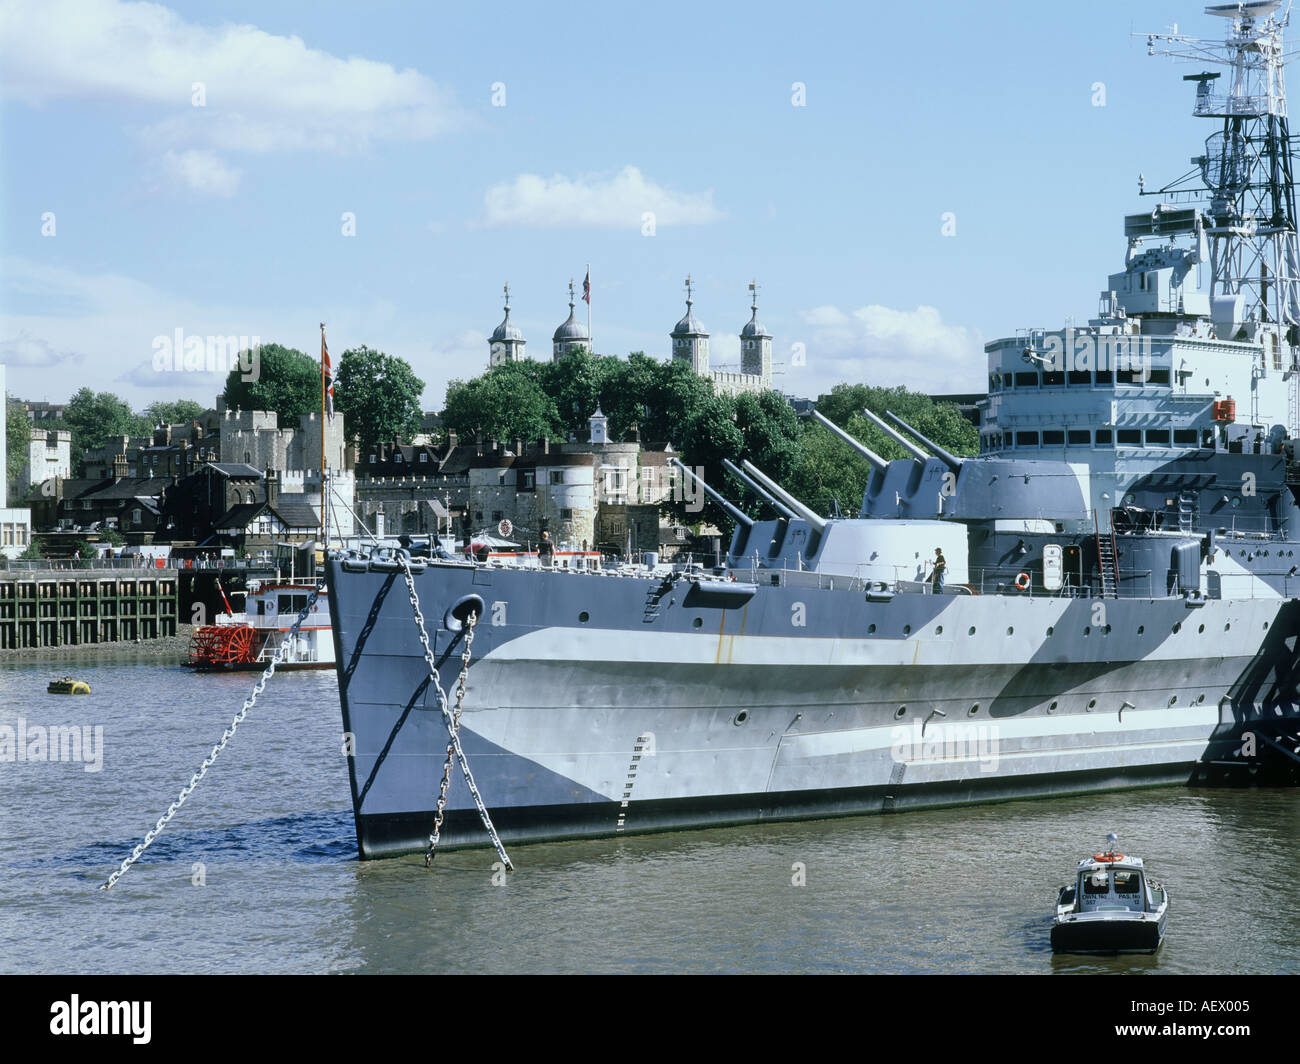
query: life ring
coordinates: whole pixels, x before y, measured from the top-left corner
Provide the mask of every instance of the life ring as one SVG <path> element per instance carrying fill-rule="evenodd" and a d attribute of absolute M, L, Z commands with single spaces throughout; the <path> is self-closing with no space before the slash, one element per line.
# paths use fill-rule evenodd
<path fill-rule="evenodd" d="M 1029 589 L 1031 582 L 1030 576 L 1027 572 L 1021 571 L 1015 580 L 1015 584 L 1016 588 L 1022 591 Z"/>
<path fill-rule="evenodd" d="M 1125 855 L 1121 853 L 1098 853 L 1093 855 L 1093 860 L 1102 863 L 1113 863 L 1124 860 Z"/>

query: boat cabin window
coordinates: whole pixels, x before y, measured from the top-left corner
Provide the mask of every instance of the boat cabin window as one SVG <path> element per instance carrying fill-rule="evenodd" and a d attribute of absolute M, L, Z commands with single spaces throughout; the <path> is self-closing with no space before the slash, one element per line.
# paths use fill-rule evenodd
<path fill-rule="evenodd" d="M 1091 438 L 1089 430 L 1069 430 L 1068 435 L 1068 440 L 1071 445 L 1082 445 L 1086 446 L 1090 444 Z"/>
<path fill-rule="evenodd" d="M 1034 388 L 1038 387 L 1039 379 L 1037 372 L 1018 372 L 1014 374 L 1014 386 L 1017 388 Z"/>
<path fill-rule="evenodd" d="M 1142 888 L 1141 873 L 1135 870 L 1105 869 L 1096 869 L 1080 874 L 1079 906 L 1082 911 L 1144 910 L 1144 903 Z"/>
<path fill-rule="evenodd" d="M 296 616 L 306 606 L 307 598 L 306 594 L 299 595 L 281 595 L 279 601 L 279 610 L 281 614 L 292 614 Z"/>

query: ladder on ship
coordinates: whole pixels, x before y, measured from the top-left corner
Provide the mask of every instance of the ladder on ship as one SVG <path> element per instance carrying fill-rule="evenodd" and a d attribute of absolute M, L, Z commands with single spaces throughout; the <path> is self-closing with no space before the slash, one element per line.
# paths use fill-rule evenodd
<path fill-rule="evenodd" d="M 1197 496 L 1195 492 L 1184 490 L 1179 492 L 1178 501 L 1178 511 L 1179 531 L 1186 533 L 1193 532 L 1196 514 Z"/>
<path fill-rule="evenodd" d="M 1113 524 L 1108 510 L 1108 530 L 1104 533 L 1100 530 L 1098 513 L 1094 509 L 1094 520 L 1095 524 L 1102 598 L 1118 598 L 1118 589 L 1117 546 L 1115 540 Z"/>

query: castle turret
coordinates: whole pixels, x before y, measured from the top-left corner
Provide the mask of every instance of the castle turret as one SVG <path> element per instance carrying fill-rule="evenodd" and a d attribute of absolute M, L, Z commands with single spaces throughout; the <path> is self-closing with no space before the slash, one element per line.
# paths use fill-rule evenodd
<path fill-rule="evenodd" d="M 509 289 L 507 283 L 504 287 L 505 297 L 505 317 L 501 324 L 495 329 L 489 340 L 490 348 L 489 366 L 494 366 L 507 362 L 522 361 L 525 357 L 525 347 L 526 341 L 521 331 L 510 319 Z"/>
<path fill-rule="evenodd" d="M 678 322 L 670 334 L 673 359 L 689 362 L 694 372 L 705 376 L 709 374 L 708 334 L 692 313 L 692 283 L 689 275 L 685 282 L 687 295 L 685 316 Z"/>
<path fill-rule="evenodd" d="M 740 332 L 742 361 L 742 374 L 761 377 L 764 388 L 770 388 L 772 379 L 771 360 L 771 345 L 772 337 L 758 321 L 756 304 L 757 294 L 757 282 L 751 282 L 749 286 L 752 299 L 751 307 L 753 316 Z"/>
<path fill-rule="evenodd" d="M 569 283 L 569 316 L 556 330 L 553 336 L 553 360 L 558 360 L 578 347 L 583 347 L 590 351 L 590 339 L 586 326 L 576 319 L 574 308 L 574 285 L 572 279 Z"/>

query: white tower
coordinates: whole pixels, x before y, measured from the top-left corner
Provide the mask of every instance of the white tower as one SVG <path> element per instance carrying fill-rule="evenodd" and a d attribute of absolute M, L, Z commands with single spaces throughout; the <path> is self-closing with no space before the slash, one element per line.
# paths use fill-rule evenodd
<path fill-rule="evenodd" d="M 752 281 L 749 286 L 752 300 L 751 306 L 752 312 L 751 320 L 743 327 L 740 335 L 742 360 L 742 372 L 747 375 L 761 377 L 763 388 L 771 388 L 772 374 L 771 345 L 772 337 L 758 321 L 756 304 L 758 283 Z"/>
<path fill-rule="evenodd" d="M 603 414 L 598 403 L 597 411 L 589 418 L 590 432 L 590 444 L 608 444 L 607 416 Z"/>
<path fill-rule="evenodd" d="M 521 361 L 525 358 L 525 339 L 520 329 L 509 318 L 510 309 L 508 283 L 504 286 L 505 298 L 505 319 L 494 331 L 489 340 L 490 348 L 489 366 L 495 366 L 506 362 Z"/>
<path fill-rule="evenodd" d="M 570 312 L 567 320 L 558 327 L 553 336 L 553 360 L 557 361 L 578 347 L 583 347 L 590 351 L 590 339 L 585 324 L 575 319 L 574 284 L 572 278 L 569 283 L 569 304 Z"/>
<path fill-rule="evenodd" d="M 687 296 L 686 303 L 687 313 L 676 325 L 670 334 L 672 345 L 672 356 L 674 360 L 688 361 L 695 373 L 704 376 L 709 376 L 709 358 L 708 343 L 709 335 L 694 316 L 692 310 L 692 281 L 688 275 L 685 282 Z"/>

